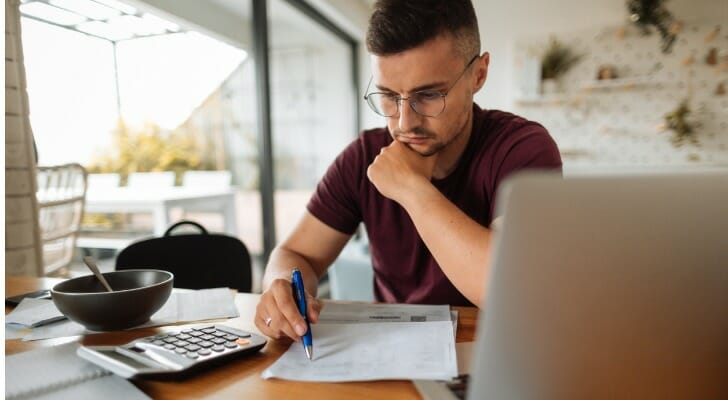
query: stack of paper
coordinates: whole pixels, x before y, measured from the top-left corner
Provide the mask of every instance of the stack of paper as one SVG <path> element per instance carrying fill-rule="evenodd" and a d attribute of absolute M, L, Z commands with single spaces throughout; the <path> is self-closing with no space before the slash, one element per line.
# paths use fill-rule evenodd
<path fill-rule="evenodd" d="M 300 343 L 294 343 L 283 356 L 262 373 L 263 377 L 303 381 L 334 382 L 378 380 L 387 379 L 431 379 L 448 380 L 458 375 L 454 333 L 449 306 L 396 305 L 376 304 L 348 304 L 330 303 L 325 305 L 318 323 L 311 326 L 313 336 L 314 352 L 313 360 L 308 360 Z"/>

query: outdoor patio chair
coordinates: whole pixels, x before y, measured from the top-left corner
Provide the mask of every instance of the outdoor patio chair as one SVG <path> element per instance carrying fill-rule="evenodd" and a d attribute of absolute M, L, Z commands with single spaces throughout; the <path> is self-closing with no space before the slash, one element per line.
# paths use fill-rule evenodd
<path fill-rule="evenodd" d="M 39 223 L 42 247 L 43 276 L 57 271 L 69 265 L 72 259 L 83 213 L 87 186 L 87 177 L 85 169 L 79 164 L 72 163 L 58 166 L 42 166 L 37 168 L 37 190 L 36 194 L 39 210 Z"/>

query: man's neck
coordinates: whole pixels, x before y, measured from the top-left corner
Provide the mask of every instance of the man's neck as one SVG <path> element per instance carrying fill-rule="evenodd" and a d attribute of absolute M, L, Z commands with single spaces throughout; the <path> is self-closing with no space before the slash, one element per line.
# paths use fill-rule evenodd
<path fill-rule="evenodd" d="M 451 143 L 450 143 L 437 155 L 438 159 L 433 172 L 433 178 L 438 180 L 443 179 L 450 175 L 458 165 L 460 159 L 466 148 L 472 133 L 473 121 L 473 117 L 474 113 L 471 111 L 463 128 Z"/>

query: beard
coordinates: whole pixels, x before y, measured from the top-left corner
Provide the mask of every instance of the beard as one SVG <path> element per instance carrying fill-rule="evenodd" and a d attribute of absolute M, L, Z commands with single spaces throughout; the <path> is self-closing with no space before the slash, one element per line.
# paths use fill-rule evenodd
<path fill-rule="evenodd" d="M 402 143 L 406 146 L 423 157 L 429 157 L 439 153 L 444 150 L 462 134 L 462 130 L 460 130 L 447 141 L 445 142 L 435 140 L 439 136 L 433 132 L 420 127 L 418 127 L 407 133 L 409 133 L 408 137 L 413 137 L 419 139 L 431 139 L 436 141 L 427 148 L 423 150 L 418 150 L 408 143 Z M 393 136 L 396 141 L 399 136 L 403 136 L 401 130 L 397 129 L 394 132 Z"/>

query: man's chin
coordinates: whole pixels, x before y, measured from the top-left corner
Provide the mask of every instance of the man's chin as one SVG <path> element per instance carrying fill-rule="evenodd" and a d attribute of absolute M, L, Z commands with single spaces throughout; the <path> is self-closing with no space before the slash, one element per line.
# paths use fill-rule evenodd
<path fill-rule="evenodd" d="M 438 153 L 442 150 L 443 146 L 431 145 L 422 145 L 418 144 L 402 143 L 407 147 L 418 154 L 423 157 L 429 157 L 434 155 Z"/>

